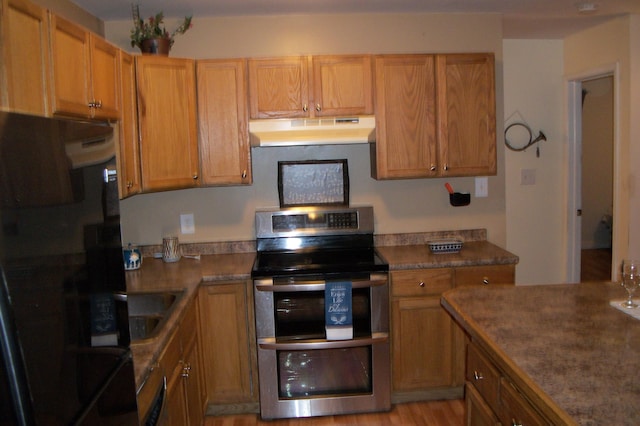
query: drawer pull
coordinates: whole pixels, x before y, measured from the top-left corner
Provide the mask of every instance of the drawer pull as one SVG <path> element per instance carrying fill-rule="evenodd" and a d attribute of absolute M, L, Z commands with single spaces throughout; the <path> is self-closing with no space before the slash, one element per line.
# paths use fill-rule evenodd
<path fill-rule="evenodd" d="M 514 419 L 512 419 L 511 422 L 512 426 L 523 426 L 523 423 Z"/>
<path fill-rule="evenodd" d="M 484 377 L 482 373 L 474 370 L 473 376 L 475 380 L 480 380 L 484 379 Z"/>
<path fill-rule="evenodd" d="M 425 287 L 425 283 L 424 281 L 420 281 L 419 283 L 419 287 Z"/>
<path fill-rule="evenodd" d="M 488 285 L 490 282 L 488 277 L 483 277 L 482 282 L 484 285 Z"/>

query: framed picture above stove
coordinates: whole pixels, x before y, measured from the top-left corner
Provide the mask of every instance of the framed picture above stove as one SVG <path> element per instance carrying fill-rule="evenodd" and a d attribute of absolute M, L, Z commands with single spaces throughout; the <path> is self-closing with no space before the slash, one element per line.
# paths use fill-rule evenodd
<path fill-rule="evenodd" d="M 332 160 L 278 161 L 278 183 L 280 208 L 311 206 L 349 206 L 349 180 L 347 159 Z"/>

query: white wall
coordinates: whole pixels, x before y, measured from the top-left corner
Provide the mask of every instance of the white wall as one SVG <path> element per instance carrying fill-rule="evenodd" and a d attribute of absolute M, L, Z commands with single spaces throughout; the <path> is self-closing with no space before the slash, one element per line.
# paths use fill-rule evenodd
<path fill-rule="evenodd" d="M 519 152 L 506 150 L 505 154 L 507 235 L 507 249 L 521 256 L 516 269 L 516 284 L 558 283 L 564 281 L 563 218 L 564 193 L 562 184 L 564 159 L 563 124 L 563 40 L 503 40 L 504 71 L 504 126 L 517 122 L 522 122 L 530 126 L 534 139 L 542 130 L 548 139 L 537 144 L 540 149 L 540 157 L 536 156 L 535 146 Z M 534 185 L 521 185 L 521 171 L 523 170 L 534 170 L 536 179 Z M 505 140 L 499 137 L 499 144 Z"/>
<path fill-rule="evenodd" d="M 123 201 L 121 208 L 124 240 L 145 244 L 158 244 L 166 233 L 178 233 L 180 213 L 193 212 L 195 217 L 196 234 L 179 236 L 183 242 L 204 242 L 254 239 L 254 212 L 257 208 L 277 206 L 277 160 L 348 158 L 352 204 L 369 204 L 374 206 L 377 234 L 479 228 L 487 228 L 488 239 L 504 247 L 506 241 L 503 143 L 498 142 L 498 175 L 489 178 L 489 198 L 473 198 L 469 207 L 453 207 L 448 204 L 448 195 L 444 187 L 445 179 L 431 179 L 376 181 L 370 177 L 369 152 L 367 145 L 334 147 L 260 148 L 252 150 L 254 184 L 248 187 L 203 188 L 139 195 Z M 275 56 L 298 54 L 384 53 L 399 52 L 495 52 L 496 62 L 497 134 L 502 135 L 502 39 L 500 15 L 439 14 L 350 14 L 333 15 L 226 18 L 194 17 L 194 28 L 176 40 L 171 56 L 199 58 Z M 105 22 L 106 38 L 130 51 L 129 39 L 130 21 Z M 474 192 L 474 178 L 451 178 L 450 182 L 457 190 Z"/>

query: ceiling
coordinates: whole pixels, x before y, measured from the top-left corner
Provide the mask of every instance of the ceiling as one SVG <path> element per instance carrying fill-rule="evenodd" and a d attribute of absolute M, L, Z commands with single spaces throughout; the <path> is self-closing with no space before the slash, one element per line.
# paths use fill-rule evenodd
<path fill-rule="evenodd" d="M 166 17 L 178 17 L 193 15 L 195 23 L 198 16 L 224 16 L 341 13 L 503 13 L 503 38 L 563 38 L 572 33 L 623 14 L 640 14 L 640 0 L 139 0 L 140 13 L 143 18 L 163 10 Z M 131 19 L 131 0 L 70 0 L 103 21 Z M 583 13 L 578 12 L 578 5 L 586 5 L 587 10 L 596 9 Z"/>

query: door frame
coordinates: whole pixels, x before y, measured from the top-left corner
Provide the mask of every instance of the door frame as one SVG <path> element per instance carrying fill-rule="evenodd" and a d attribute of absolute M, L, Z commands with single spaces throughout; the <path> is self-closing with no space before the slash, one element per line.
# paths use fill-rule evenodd
<path fill-rule="evenodd" d="M 620 196 L 623 189 L 621 183 L 624 172 L 621 168 L 622 163 L 620 140 L 620 109 L 619 98 L 620 76 L 618 63 L 612 63 L 583 73 L 565 76 L 565 81 L 567 105 L 567 159 L 566 192 L 567 207 L 566 211 L 567 229 L 566 254 L 566 281 L 574 283 L 580 282 L 581 234 L 581 219 L 577 213 L 582 207 L 581 193 L 582 161 L 582 82 L 608 76 L 613 77 L 613 205 L 612 258 L 611 279 L 615 279 L 617 273 L 613 265 L 619 265 L 622 251 L 620 247 L 624 240 L 621 236 L 628 228 L 628 215 L 620 214 L 624 209 L 624 197 Z"/>

